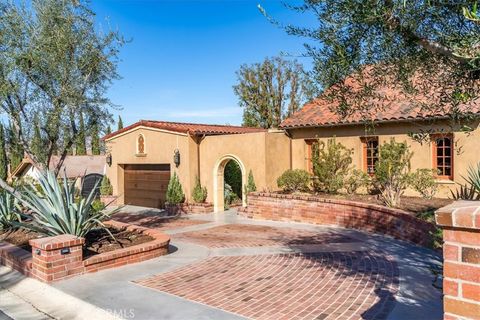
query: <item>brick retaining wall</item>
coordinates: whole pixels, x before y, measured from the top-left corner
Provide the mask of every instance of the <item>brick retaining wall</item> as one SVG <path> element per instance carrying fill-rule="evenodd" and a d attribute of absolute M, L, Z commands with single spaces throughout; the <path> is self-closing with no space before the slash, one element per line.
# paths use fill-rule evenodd
<path fill-rule="evenodd" d="M 396 238 L 427 246 L 432 242 L 430 234 L 436 228 L 431 224 L 419 219 L 402 210 L 388 208 L 383 206 L 337 199 L 328 199 L 315 196 L 278 194 L 274 193 L 253 193 L 248 195 L 248 206 L 239 210 L 239 214 L 249 218 L 282 221 L 290 221 L 323 225 L 333 225 L 386 234 Z"/>
<path fill-rule="evenodd" d="M 444 295 L 444 310 L 445 314 L 444 319 L 453 320 L 480 319 L 480 204 L 471 202 L 458 202 L 438 210 L 436 213 L 436 223 L 444 229 L 443 233 L 444 241 L 443 249 L 444 263 L 444 281 L 443 285 Z"/>
<path fill-rule="evenodd" d="M 166 235 L 156 230 L 127 224 L 115 221 L 109 221 L 104 224 L 117 228 L 125 228 L 130 231 L 138 231 L 154 238 L 152 241 L 121 249 L 99 254 L 83 259 L 83 252 L 84 238 L 68 235 L 63 235 L 30 240 L 32 252 L 27 251 L 13 245 L 0 241 L 0 264 L 5 265 L 22 273 L 44 282 L 53 282 L 85 273 L 93 272 L 148 260 L 168 253 L 168 249 L 170 238 Z"/>

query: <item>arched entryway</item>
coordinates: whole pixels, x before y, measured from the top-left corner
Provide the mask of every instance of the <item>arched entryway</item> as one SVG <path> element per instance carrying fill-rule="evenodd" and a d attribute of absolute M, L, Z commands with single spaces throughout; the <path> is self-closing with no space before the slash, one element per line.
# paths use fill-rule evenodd
<path fill-rule="evenodd" d="M 224 193 L 225 191 L 224 185 L 225 181 L 225 168 L 230 161 L 235 161 L 240 169 L 241 173 L 241 181 L 242 191 L 245 184 L 246 178 L 246 172 L 245 167 L 241 160 L 237 157 L 233 155 L 225 155 L 217 161 L 214 167 L 213 176 L 214 188 L 213 186 L 214 204 L 214 211 L 219 212 L 224 211 L 225 207 L 224 205 L 225 201 Z M 242 205 L 245 206 L 246 204 L 246 198 L 243 192 L 241 194 L 242 201 Z"/>

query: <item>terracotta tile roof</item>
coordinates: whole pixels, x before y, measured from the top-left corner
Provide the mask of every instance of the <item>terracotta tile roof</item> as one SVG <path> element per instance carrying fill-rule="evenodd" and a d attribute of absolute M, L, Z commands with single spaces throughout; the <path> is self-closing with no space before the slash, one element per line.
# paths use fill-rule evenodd
<path fill-rule="evenodd" d="M 190 123 L 172 122 L 162 121 L 142 120 L 131 125 L 103 137 L 104 140 L 109 139 L 119 134 L 141 126 L 169 131 L 195 135 L 210 135 L 233 134 L 237 134 L 257 132 L 264 132 L 267 130 L 260 128 L 256 128 L 225 125 L 216 125 L 202 124 Z"/>
<path fill-rule="evenodd" d="M 357 124 L 367 120 L 377 122 L 393 122 L 413 120 L 422 120 L 448 117 L 448 111 L 442 112 L 440 110 L 428 111 L 420 107 L 421 104 L 427 104 L 441 99 L 439 93 L 432 89 L 432 94 L 428 96 L 424 96 L 408 97 L 401 93 L 401 89 L 383 86 L 375 91 L 375 98 L 371 99 L 372 110 L 368 111 L 367 115 L 360 110 L 344 117 L 339 115 L 335 111 L 340 102 L 327 97 L 327 93 L 304 105 L 304 107 L 281 123 L 280 128 L 285 129 L 307 127 L 332 126 L 350 124 Z M 476 101 L 468 106 L 460 107 L 463 112 L 480 115 L 480 98 Z M 345 83 L 351 92 L 355 92 L 359 86 L 357 81 L 352 78 L 347 78 Z"/>

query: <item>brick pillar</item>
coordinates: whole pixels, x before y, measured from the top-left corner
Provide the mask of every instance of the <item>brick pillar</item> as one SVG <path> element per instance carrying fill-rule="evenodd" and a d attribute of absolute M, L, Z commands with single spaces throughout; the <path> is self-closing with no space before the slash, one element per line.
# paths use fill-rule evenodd
<path fill-rule="evenodd" d="M 83 262 L 83 255 L 82 250 L 85 239 L 71 235 L 61 235 L 57 236 L 30 240 L 30 244 L 32 248 L 32 276 L 44 282 L 48 282 L 57 281 L 71 276 L 77 274 L 83 273 L 84 269 Z"/>
<path fill-rule="evenodd" d="M 435 214 L 436 222 L 443 230 L 444 281 L 443 285 L 444 297 L 444 319 L 454 320 L 461 319 L 480 319 L 480 204 L 476 202 L 459 201 L 440 209 Z"/>

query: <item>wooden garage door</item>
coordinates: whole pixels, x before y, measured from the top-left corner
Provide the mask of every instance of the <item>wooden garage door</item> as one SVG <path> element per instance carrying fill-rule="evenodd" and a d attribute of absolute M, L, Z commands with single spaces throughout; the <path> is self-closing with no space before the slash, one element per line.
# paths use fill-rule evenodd
<path fill-rule="evenodd" d="M 128 204 L 156 208 L 163 208 L 164 206 L 167 188 L 170 177 L 170 164 L 163 164 L 135 165 L 125 165 L 124 168 L 125 204 Z"/>

